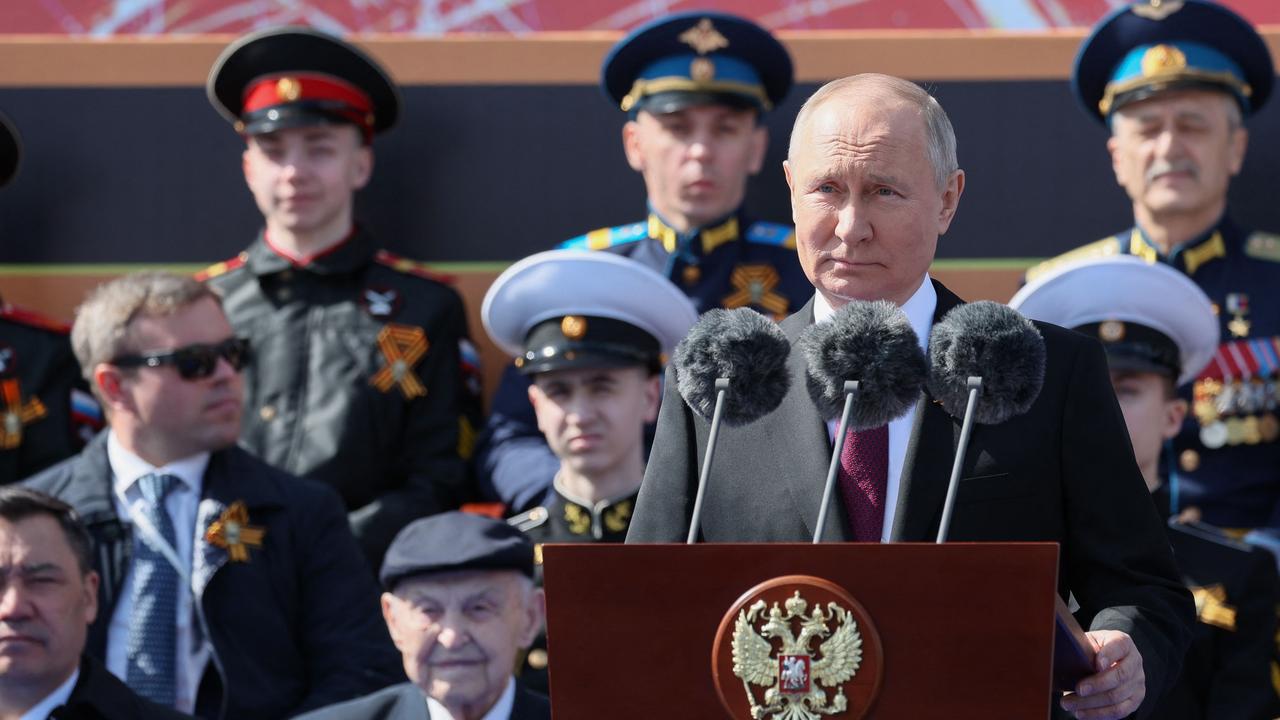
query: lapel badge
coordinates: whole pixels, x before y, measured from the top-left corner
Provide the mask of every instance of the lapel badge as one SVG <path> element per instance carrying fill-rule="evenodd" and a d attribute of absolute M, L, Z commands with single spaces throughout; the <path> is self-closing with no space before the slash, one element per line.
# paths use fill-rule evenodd
<path fill-rule="evenodd" d="M 780 277 L 776 269 L 767 264 L 746 264 L 735 267 L 729 279 L 735 291 L 724 297 L 721 304 L 724 308 L 729 309 L 753 305 L 764 309 L 776 319 L 785 317 L 789 304 L 786 297 L 775 290 L 780 282 Z"/>
<path fill-rule="evenodd" d="M 46 407 L 38 397 L 33 396 L 23 403 L 18 377 L 7 377 L 0 381 L 0 393 L 3 397 L 3 406 L 0 411 L 0 449 L 15 449 L 21 445 L 24 427 L 46 416 L 48 412 Z"/>
<path fill-rule="evenodd" d="M 722 702 L 732 717 L 748 717 L 760 720 L 814 720 L 830 714 L 857 720 L 866 716 L 879 689 L 883 664 L 883 648 L 876 630 L 864 608 L 842 588 L 822 578 L 796 575 L 774 578 L 752 588 L 735 603 L 721 621 L 712 655 L 716 686 Z"/>
<path fill-rule="evenodd" d="M 412 369 L 427 352 L 429 345 L 425 332 L 419 327 L 389 323 L 379 332 L 377 343 L 386 363 L 370 380 L 370 384 L 385 393 L 398 386 L 406 399 L 425 396 L 427 391 Z"/>
<path fill-rule="evenodd" d="M 236 500 L 218 518 L 209 525 L 204 537 L 205 541 L 228 552 L 231 561 L 245 563 L 249 561 L 248 547 L 260 548 L 265 534 L 265 528 L 249 525 L 247 508 L 242 500 Z"/>
<path fill-rule="evenodd" d="M 401 299 L 399 294 L 394 288 L 370 287 L 365 289 L 361 298 L 361 303 L 372 318 L 386 319 L 394 315 L 400 306 Z"/>

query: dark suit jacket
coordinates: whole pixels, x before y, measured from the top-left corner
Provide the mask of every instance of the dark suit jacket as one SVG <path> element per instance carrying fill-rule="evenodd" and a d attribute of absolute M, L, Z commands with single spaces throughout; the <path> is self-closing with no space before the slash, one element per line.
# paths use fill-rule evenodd
<path fill-rule="evenodd" d="M 415 684 L 406 682 L 380 691 L 366 697 L 336 705 L 302 716 L 297 720 L 429 720 L 428 705 L 422 692 Z M 549 700 L 544 696 L 529 690 L 517 681 L 513 706 L 510 720 L 549 720 L 551 716 Z"/>
<path fill-rule="evenodd" d="M 381 619 L 377 587 L 348 526 L 346 514 L 336 493 L 319 483 L 298 479 L 263 463 L 238 447 L 213 452 L 205 474 L 196 525 L 201 535 L 235 500 L 246 503 L 250 525 L 265 529 L 261 547 L 248 547 L 248 562 L 231 562 L 227 551 L 201 540 L 193 548 L 192 579 L 196 597 L 197 619 L 212 640 L 213 655 L 198 692 L 196 715 L 203 717 L 280 719 L 295 713 L 353 698 L 386 686 L 403 677 L 400 661 Z M 95 568 L 101 576 L 98 617 L 90 628 L 86 653 L 105 659 L 108 628 L 131 560 L 131 528 L 117 517 L 111 487 L 111 473 L 106 450 L 106 433 L 102 433 L 80 454 L 27 481 L 29 486 L 68 501 L 81 515 L 94 538 Z"/>
<path fill-rule="evenodd" d="M 1144 713 L 1177 673 L 1194 615 L 1191 599 L 1179 580 L 1161 522 L 1143 482 L 1108 378 L 1105 356 L 1097 342 L 1055 326 L 1037 323 L 1047 349 L 1044 387 L 1029 413 L 998 425 L 974 425 L 949 536 L 952 541 L 1055 541 L 1061 543 L 1059 593 L 1073 593 L 1081 605 L 1078 617 L 1085 628 L 1122 630 L 1132 636 L 1144 660 L 1148 691 Z M 790 356 L 791 388 L 777 410 L 752 425 L 722 429 L 701 517 L 701 540 L 709 542 L 807 542 L 812 536 L 831 452 L 828 428 L 806 391 L 804 357 L 794 346 Z M 682 542 L 687 534 L 709 423 L 692 413 L 668 381 L 654 445 L 627 542 Z M 916 407 L 915 424 L 905 458 L 891 538 L 896 541 L 934 541 L 961 426 L 925 393 Z M 780 325 L 792 344 L 813 319 L 813 301 Z M 849 540 L 842 507 L 825 528 L 826 541 Z M 935 322 L 962 301 L 936 281 L 938 298 Z"/>
<path fill-rule="evenodd" d="M 174 710 L 157 705 L 137 695 L 107 670 L 103 664 L 87 655 L 82 658 L 79 677 L 66 703 L 54 710 L 50 716 L 51 720 L 183 720 L 191 718 Z"/>

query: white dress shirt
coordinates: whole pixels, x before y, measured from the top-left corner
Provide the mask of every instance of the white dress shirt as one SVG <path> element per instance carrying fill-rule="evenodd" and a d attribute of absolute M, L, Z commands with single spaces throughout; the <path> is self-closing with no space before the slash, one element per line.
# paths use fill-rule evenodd
<path fill-rule="evenodd" d="M 192 713 L 201 678 L 208 662 L 210 650 L 207 641 L 202 642 L 194 612 L 191 584 L 193 549 L 197 543 L 196 514 L 202 490 L 202 479 L 210 457 L 208 452 L 181 459 L 157 468 L 121 446 L 114 433 L 110 431 L 107 442 L 107 453 L 113 476 L 112 485 L 117 514 L 123 522 L 134 525 L 133 534 L 145 541 L 151 537 L 135 525 L 134 517 L 142 513 L 146 503 L 137 482 L 141 477 L 153 473 L 174 475 L 180 481 L 166 496 L 164 504 L 175 531 L 176 546 L 171 550 L 180 564 L 178 569 L 181 579 L 177 604 L 177 635 L 175 693 L 175 708 L 181 712 Z M 108 628 L 106 667 L 116 676 L 127 681 L 127 648 L 132 614 L 133 570 L 131 566 L 126 572 L 121 591 Z"/>
<path fill-rule="evenodd" d="M 73 690 L 79 676 L 79 668 L 77 667 L 70 677 L 55 690 L 20 716 L 18 720 L 47 720 L 51 712 L 58 707 L 65 704 Z"/>
<path fill-rule="evenodd" d="M 509 720 L 514 706 L 515 687 L 513 678 L 509 678 L 506 686 L 502 694 L 490 710 L 480 720 Z M 428 707 L 430 720 L 457 720 L 444 706 L 427 694 L 426 699 Z"/>
<path fill-rule="evenodd" d="M 881 542 L 888 541 L 895 516 L 902 471 L 915 417 L 914 403 L 905 414 L 888 422 L 888 452 L 887 485 Z M 922 280 L 921 285 L 901 308 L 916 334 L 923 352 L 927 353 L 929 336 L 937 303 L 936 291 L 926 275 Z M 815 324 L 828 321 L 835 311 L 821 293 L 815 293 L 814 320 Z M 829 435 L 834 445 L 834 437 L 840 421 L 838 417 L 828 420 Z"/>

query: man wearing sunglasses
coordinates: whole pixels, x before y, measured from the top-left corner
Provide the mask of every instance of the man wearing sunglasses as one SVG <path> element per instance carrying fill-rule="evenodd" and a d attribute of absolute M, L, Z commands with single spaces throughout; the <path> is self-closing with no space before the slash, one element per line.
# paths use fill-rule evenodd
<path fill-rule="evenodd" d="M 265 221 L 262 233 L 241 255 L 205 269 L 201 276 L 224 298 L 224 307 L 235 331 L 252 340 L 259 362 L 245 371 L 248 409 L 240 442 L 254 454 L 283 470 L 333 486 L 345 500 L 352 528 L 374 569 L 398 530 L 413 519 L 454 507 L 464 499 L 464 463 L 479 416 L 478 376 L 461 298 L 418 263 L 384 252 L 354 220 L 354 195 L 370 181 L 374 167 L 373 137 L 395 125 L 401 104 L 396 86 L 373 60 L 344 41 L 306 28 L 280 28 L 252 34 L 233 43 L 216 62 L 208 82 L 209 98 L 245 141 L 242 161 L 245 181 Z"/>
<path fill-rule="evenodd" d="M 78 312 L 71 339 L 86 378 L 106 410 L 109 431 L 98 436 L 81 454 L 31 479 L 29 485 L 70 503 L 84 519 L 94 540 L 94 568 L 101 578 L 97 618 L 90 627 L 87 650 L 139 694 L 158 703 L 203 717 L 276 719 L 371 692 L 399 679 L 398 660 L 378 616 L 378 590 L 351 533 L 339 498 L 331 489 L 275 469 L 237 446 L 243 403 L 242 371 L 251 360 L 249 343 L 235 336 L 214 291 L 194 279 L 166 273 L 140 273 L 120 278 L 96 289 Z"/>

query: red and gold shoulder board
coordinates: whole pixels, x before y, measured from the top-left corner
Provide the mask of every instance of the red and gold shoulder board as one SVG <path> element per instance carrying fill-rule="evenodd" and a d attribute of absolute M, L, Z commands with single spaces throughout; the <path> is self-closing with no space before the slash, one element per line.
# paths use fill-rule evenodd
<path fill-rule="evenodd" d="M 397 255 L 386 250 L 379 250 L 375 256 L 375 261 L 400 272 L 428 279 L 448 285 L 452 285 L 457 281 L 454 275 L 439 273 L 431 270 L 428 264 L 420 261 L 410 259 Z"/>
<path fill-rule="evenodd" d="M 6 319 L 16 323 L 64 335 L 70 333 L 70 325 L 48 317 L 34 311 L 12 305 L 4 304 L 0 309 L 0 318 Z"/>
<path fill-rule="evenodd" d="M 194 276 L 196 280 L 203 282 L 209 279 L 214 278 L 241 267 L 247 262 L 248 253 L 242 252 L 236 256 L 227 260 L 213 264 L 198 272 Z"/>

